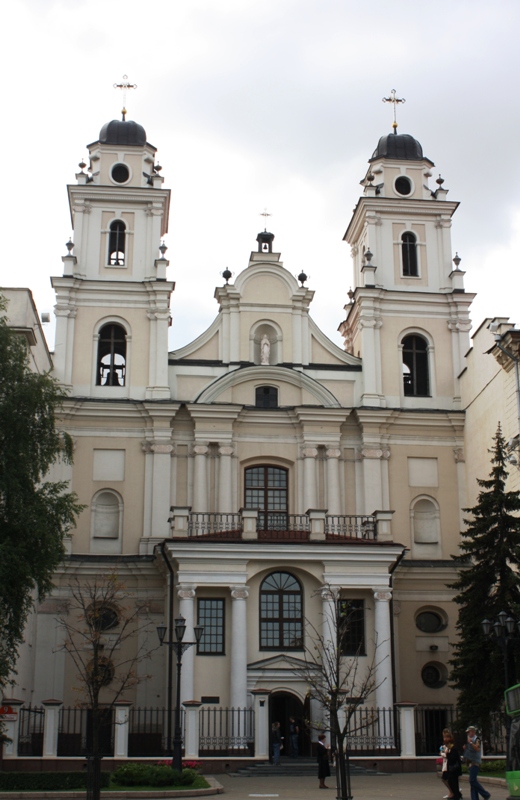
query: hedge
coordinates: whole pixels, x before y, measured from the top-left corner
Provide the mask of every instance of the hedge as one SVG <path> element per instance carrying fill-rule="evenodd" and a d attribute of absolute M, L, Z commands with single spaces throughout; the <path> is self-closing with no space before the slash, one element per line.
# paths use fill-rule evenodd
<path fill-rule="evenodd" d="M 87 773 L 83 772 L 0 772 L 0 791 L 62 791 L 82 789 L 86 788 Z M 110 773 L 102 772 L 100 778 L 101 788 L 108 788 L 110 781 Z"/>
<path fill-rule="evenodd" d="M 156 766 L 142 763 L 130 763 L 119 766 L 112 774 L 113 783 L 119 786 L 188 786 L 192 784 L 197 777 L 197 773 L 191 769 L 183 769 L 182 772 L 165 765 L 160 765 Z"/>

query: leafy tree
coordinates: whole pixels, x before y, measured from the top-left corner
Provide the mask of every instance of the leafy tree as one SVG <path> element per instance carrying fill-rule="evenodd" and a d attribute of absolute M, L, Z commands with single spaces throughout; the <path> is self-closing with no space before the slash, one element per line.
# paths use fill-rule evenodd
<path fill-rule="evenodd" d="M 32 372 L 29 366 L 28 349 L 24 338 L 9 328 L 5 315 L 6 303 L 0 294 L 0 688 L 6 685 L 14 672 L 18 649 L 23 639 L 24 626 L 36 598 L 41 599 L 52 589 L 52 575 L 64 557 L 63 535 L 72 528 L 81 509 L 75 494 L 66 491 L 67 483 L 46 481 L 45 477 L 51 465 L 62 458 L 69 464 L 72 460 L 72 440 L 56 428 L 56 416 L 66 395 L 51 375 Z"/>
<path fill-rule="evenodd" d="M 77 578 L 69 585 L 69 599 L 67 605 L 67 613 L 57 619 L 64 635 L 63 648 L 72 660 L 76 668 L 79 685 L 75 688 L 82 697 L 77 704 L 90 711 L 92 723 L 92 741 L 88 743 L 89 754 L 93 759 L 92 764 L 91 787 L 93 800 L 99 800 L 102 747 L 102 736 L 110 722 L 115 703 L 127 692 L 149 677 L 138 672 L 137 665 L 152 655 L 145 636 L 140 635 L 150 630 L 147 602 L 138 603 L 115 573 L 106 573 L 84 581 Z"/>
<path fill-rule="evenodd" d="M 354 655 L 346 655 L 350 632 L 357 618 L 358 611 L 341 598 L 340 592 L 327 585 L 319 591 L 320 596 L 326 595 L 328 600 L 328 611 L 323 612 L 321 631 L 306 619 L 304 663 L 301 667 L 294 667 L 293 671 L 308 684 L 310 696 L 316 700 L 325 711 L 326 719 L 324 724 L 307 722 L 320 731 L 329 729 L 336 749 L 336 763 L 339 800 L 351 800 L 350 775 L 348 756 L 348 737 L 360 732 L 356 727 L 356 712 L 366 701 L 368 697 L 376 688 L 376 667 L 377 645 L 371 659 L 360 659 L 362 641 Z M 368 711 L 363 717 L 363 726 L 370 726 L 375 720 L 375 712 Z"/>
<path fill-rule="evenodd" d="M 476 506 L 463 510 L 471 515 L 465 522 L 468 527 L 461 534 L 461 555 L 452 557 L 464 563 L 455 583 L 450 586 L 459 592 L 454 599 L 459 606 L 457 628 L 459 635 L 452 660 L 451 681 L 459 691 L 458 706 L 460 721 L 464 724 L 473 723 L 486 727 L 490 712 L 497 710 L 502 704 L 504 687 L 503 654 L 497 643 L 483 633 L 480 623 L 486 618 L 494 620 L 501 611 L 518 617 L 520 608 L 520 491 L 506 491 L 505 485 L 508 477 L 506 444 L 499 425 L 493 440 L 490 477 L 486 480 L 478 479 L 481 488 Z M 519 677 L 520 649 L 515 642 L 508 652 L 511 684 Z"/>

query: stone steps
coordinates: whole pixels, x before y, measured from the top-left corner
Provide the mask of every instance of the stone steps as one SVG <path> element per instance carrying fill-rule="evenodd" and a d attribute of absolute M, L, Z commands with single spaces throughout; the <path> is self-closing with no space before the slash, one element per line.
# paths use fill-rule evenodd
<path fill-rule="evenodd" d="M 239 768 L 236 772 L 231 774 L 236 777 L 263 777 L 278 776 L 311 777 L 316 777 L 317 773 L 317 763 L 315 759 L 308 758 L 288 759 L 282 758 L 277 766 L 270 763 L 252 764 Z M 368 770 L 360 766 L 351 764 L 350 769 L 351 775 L 373 775 L 378 774 L 373 770 Z M 335 776 L 335 769 L 331 763 L 331 776 Z"/>

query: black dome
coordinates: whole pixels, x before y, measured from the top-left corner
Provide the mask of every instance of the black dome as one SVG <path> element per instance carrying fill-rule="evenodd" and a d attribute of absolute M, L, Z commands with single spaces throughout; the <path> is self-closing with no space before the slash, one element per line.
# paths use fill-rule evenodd
<path fill-rule="evenodd" d="M 146 132 L 144 128 L 136 122 L 132 121 L 112 120 L 104 125 L 101 130 L 99 136 L 99 141 L 104 144 L 108 144 L 132 146 L 144 146 L 146 143 Z"/>
<path fill-rule="evenodd" d="M 415 138 L 408 134 L 398 134 L 392 133 L 381 137 L 370 161 L 380 158 L 417 161 L 424 159 L 422 146 Z"/>

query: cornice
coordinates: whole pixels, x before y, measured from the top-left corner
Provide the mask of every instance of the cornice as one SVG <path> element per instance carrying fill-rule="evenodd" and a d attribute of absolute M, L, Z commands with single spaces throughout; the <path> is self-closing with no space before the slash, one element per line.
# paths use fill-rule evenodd
<path fill-rule="evenodd" d="M 460 204 L 458 201 L 449 201 L 391 198 L 378 196 L 376 197 L 361 197 L 357 203 L 343 239 L 350 244 L 358 239 L 367 214 L 380 214 L 385 216 L 391 216 L 397 219 L 399 215 L 407 217 L 447 217 L 451 218 Z"/>

